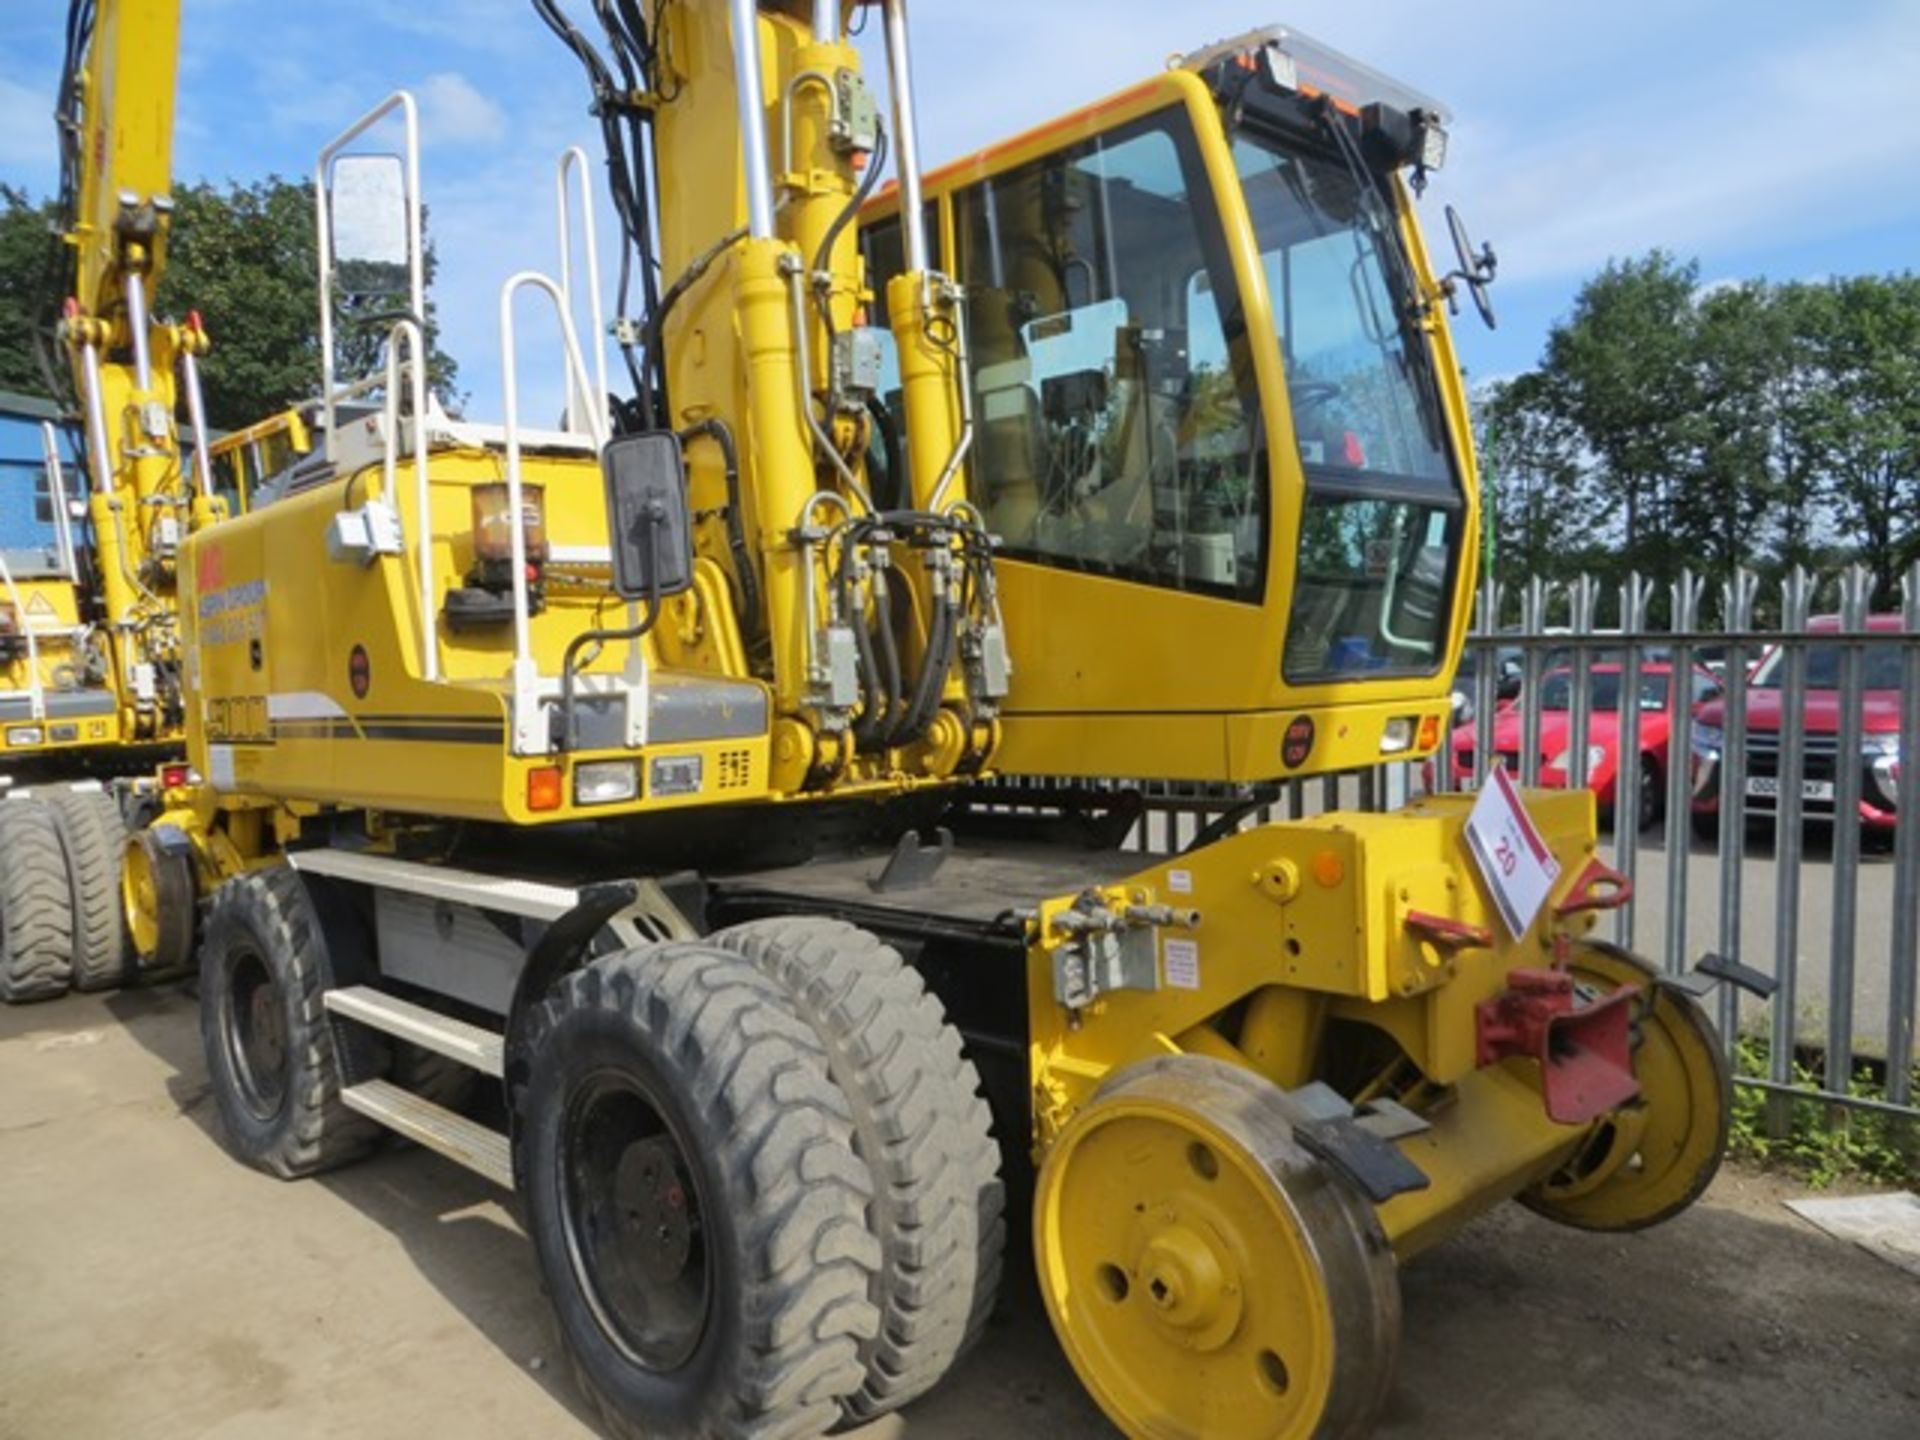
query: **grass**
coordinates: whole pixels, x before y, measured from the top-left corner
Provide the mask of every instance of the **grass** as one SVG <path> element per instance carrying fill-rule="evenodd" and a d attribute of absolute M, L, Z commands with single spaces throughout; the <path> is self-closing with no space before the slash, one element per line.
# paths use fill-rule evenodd
<path fill-rule="evenodd" d="M 1805 1099 L 1786 1098 L 1787 1118 L 1784 1135 L 1774 1135 L 1768 1112 L 1784 1098 L 1777 1093 L 1735 1084 L 1730 1154 L 1792 1174 L 1813 1188 L 1824 1189 L 1843 1182 L 1890 1186 L 1920 1186 L 1920 1121 L 1875 1111 L 1849 1108 L 1811 1092 Z M 1734 1076 L 1764 1079 L 1770 1076 L 1770 1047 L 1764 1038 L 1747 1034 L 1739 1040 L 1734 1060 Z M 1870 1065 L 1859 1064 L 1849 1084 L 1848 1093 L 1858 1099 L 1885 1100 L 1886 1085 Z M 1795 1085 L 1816 1089 L 1821 1081 L 1812 1066 L 1796 1055 L 1793 1069 Z M 1920 1093 L 1920 1067 L 1916 1067 L 1916 1093 Z"/>

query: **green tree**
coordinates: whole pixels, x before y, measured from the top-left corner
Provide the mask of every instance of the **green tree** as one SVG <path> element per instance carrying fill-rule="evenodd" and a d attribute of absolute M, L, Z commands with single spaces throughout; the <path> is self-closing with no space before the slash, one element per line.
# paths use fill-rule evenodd
<path fill-rule="evenodd" d="M 1717 599 L 1718 585 L 1763 554 L 1784 495 L 1776 464 L 1781 432 L 1781 408 L 1795 359 L 1787 309 L 1779 303 L 1775 288 L 1753 281 L 1711 290 L 1695 303 L 1690 333 L 1695 409 L 1685 430 L 1691 453 L 1676 459 L 1677 486 L 1670 503 L 1671 535 L 1690 568 L 1710 580 L 1708 596 Z"/>
<path fill-rule="evenodd" d="M 1562 580 L 1578 567 L 1593 530 L 1587 519 L 1597 503 L 1581 461 L 1580 436 L 1557 410 L 1544 373 L 1532 372 L 1490 386 L 1475 397 L 1483 494 L 1494 530 L 1495 576 L 1511 588 L 1534 576 Z"/>
<path fill-rule="evenodd" d="M 51 205 L 32 202 L 25 191 L 0 183 L 0 388 L 39 394 L 46 392 L 47 380 L 36 357 L 34 335 L 43 315 L 53 240 L 53 214 Z"/>
<path fill-rule="evenodd" d="M 1900 574 L 1920 553 L 1920 276 L 1909 274 L 1892 277 L 1859 277 L 1831 283 L 1823 300 L 1809 308 L 1818 319 L 1807 338 L 1815 384 L 1807 401 L 1807 430 L 1824 483 L 1822 492 L 1837 530 L 1875 577 L 1875 605 L 1886 606 L 1898 600 Z"/>
<path fill-rule="evenodd" d="M 1602 508 L 1586 517 L 1591 525 L 1617 519 L 1622 533 L 1621 557 L 1627 565 L 1654 574 L 1670 573 L 1682 551 L 1670 533 L 1677 470 L 1694 448 L 1699 398 L 1694 363 L 1694 294 L 1698 287 L 1698 263 L 1683 263 L 1656 249 L 1640 259 L 1612 262 L 1582 287 L 1570 318 L 1550 331 L 1542 368 L 1554 412 L 1578 433 L 1593 477 L 1600 483 L 1588 492 Z"/>
<path fill-rule="evenodd" d="M 219 429 L 245 426 L 318 393 L 320 382 L 317 264 L 311 184 L 270 177 L 261 181 L 218 186 L 203 182 L 177 187 L 167 266 L 155 299 L 155 314 L 178 317 L 197 311 L 213 343 L 201 368 L 209 424 Z M 46 386 L 32 360 L 31 331 L 50 285 L 70 285 L 70 274 L 51 281 L 46 268 L 50 207 L 32 204 L 23 192 L 0 188 L 0 383 L 41 393 Z M 339 375 L 368 374 L 379 365 L 391 316 L 352 314 L 343 307 L 336 311 Z M 427 304 L 432 387 L 444 398 L 451 396 L 457 373 L 455 362 L 433 342 L 433 304 Z M 429 244 L 425 265 L 430 286 L 436 264 Z"/>
<path fill-rule="evenodd" d="M 168 268 L 158 294 L 161 313 L 199 312 L 214 344 L 202 370 L 210 424 L 226 429 L 247 425 L 317 392 L 320 381 L 317 266 L 312 185 L 269 176 L 266 180 L 220 188 L 203 182 L 178 189 Z M 380 362 L 392 314 L 362 315 L 338 306 L 335 313 L 338 375 L 370 374 Z M 457 366 L 434 342 L 434 305 L 428 300 L 429 375 L 437 394 L 450 396 Z M 429 242 L 425 271 L 430 288 L 436 261 Z"/>

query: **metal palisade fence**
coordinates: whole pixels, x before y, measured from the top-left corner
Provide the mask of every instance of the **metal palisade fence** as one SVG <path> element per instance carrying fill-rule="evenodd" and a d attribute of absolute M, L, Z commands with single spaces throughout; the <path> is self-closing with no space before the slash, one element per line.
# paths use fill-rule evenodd
<path fill-rule="evenodd" d="M 1392 809 L 1420 791 L 1475 788 L 1501 763 L 1525 786 L 1592 786 L 1601 810 L 1602 850 L 1633 890 L 1613 915 L 1613 939 L 1679 977 L 1712 954 L 1772 977 L 1776 987 L 1766 1000 L 1721 984 L 1711 1002 L 1730 1054 L 1746 1046 L 1739 1084 L 1920 1119 L 1914 1084 L 1916 999 L 1920 978 L 1920 825 L 1914 816 L 1920 734 L 1920 563 L 1902 579 L 1899 604 L 1873 611 L 1871 577 L 1859 567 L 1821 578 L 1797 568 L 1771 584 L 1743 570 L 1713 594 L 1691 573 L 1664 587 L 1634 576 L 1616 588 L 1591 579 L 1484 588 L 1456 690 L 1454 732 L 1432 759 L 1262 788 L 1146 782 L 1127 846 L 1163 854 L 1250 824 L 1341 808 Z M 1047 799 L 1022 781 L 1026 806 Z"/>

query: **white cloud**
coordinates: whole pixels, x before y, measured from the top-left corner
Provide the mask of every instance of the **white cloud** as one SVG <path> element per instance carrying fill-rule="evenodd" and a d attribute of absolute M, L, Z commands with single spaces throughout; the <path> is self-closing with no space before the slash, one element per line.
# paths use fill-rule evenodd
<path fill-rule="evenodd" d="M 473 145 L 497 142 L 506 134 L 507 118 L 500 105 L 479 90 L 460 73 L 448 71 L 431 74 L 418 87 L 423 143 L 431 145 Z"/>
<path fill-rule="evenodd" d="M 1534 126 L 1468 117 L 1457 132 L 1459 164 L 1444 180 L 1447 194 L 1471 197 L 1477 227 L 1499 238 L 1503 277 L 1520 281 L 1585 274 L 1609 259 L 1661 245 L 1682 253 L 1743 253 L 1849 231 L 1917 211 L 1912 187 L 1901 183 L 1920 124 L 1920 7 L 1895 5 L 1865 21 L 1794 47 L 1771 47 L 1716 68 L 1695 70 L 1658 89 L 1589 86 L 1586 108 Z"/>

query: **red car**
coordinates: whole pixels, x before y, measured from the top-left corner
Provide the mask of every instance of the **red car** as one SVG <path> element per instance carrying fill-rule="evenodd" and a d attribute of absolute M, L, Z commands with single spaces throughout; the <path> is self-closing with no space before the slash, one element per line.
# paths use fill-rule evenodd
<path fill-rule="evenodd" d="M 1894 829 L 1902 758 L 1899 738 L 1902 656 L 1894 645 L 1879 645 L 1862 649 L 1863 687 L 1860 822 L 1869 830 L 1887 832 Z M 1807 647 L 1806 691 L 1798 713 L 1787 718 L 1804 732 L 1803 813 L 1806 818 L 1832 821 L 1835 813 L 1842 646 L 1815 642 Z M 1777 647 L 1762 657 L 1748 684 L 1746 747 L 1746 814 L 1757 819 L 1771 819 L 1777 812 L 1786 655 Z M 1693 818 L 1696 831 L 1706 838 L 1717 838 L 1725 707 L 1716 701 L 1698 711 L 1693 736 L 1694 787 Z M 1903 623 L 1899 615 L 1875 615 L 1867 620 L 1870 631 L 1900 631 Z M 1838 617 L 1813 618 L 1808 627 L 1813 634 L 1836 634 L 1840 627 Z"/>
<path fill-rule="evenodd" d="M 1669 663 L 1647 661 L 1640 668 L 1638 736 L 1640 759 L 1637 817 L 1642 830 L 1658 822 L 1664 813 L 1674 701 L 1674 671 Z M 1611 816 L 1616 804 L 1616 786 L 1620 757 L 1620 702 L 1624 671 L 1619 662 L 1602 662 L 1591 665 L 1591 702 L 1588 732 L 1588 785 L 1604 815 Z M 1566 789 L 1570 770 L 1568 751 L 1572 725 L 1573 674 L 1569 668 L 1551 670 L 1542 679 L 1540 703 L 1541 786 Z M 1495 718 L 1493 735 L 1496 754 L 1517 778 L 1523 731 L 1522 700 L 1503 704 Z M 1450 740 L 1456 786 L 1473 780 L 1478 727 L 1470 724 L 1456 728 Z M 1686 701 L 1695 706 L 1719 697 L 1719 681 L 1709 670 L 1694 669 Z"/>

